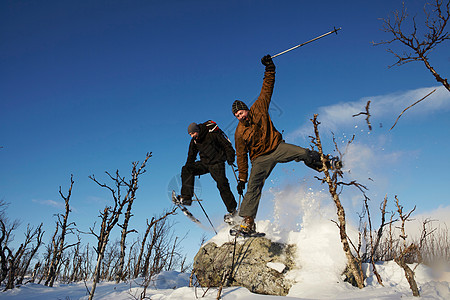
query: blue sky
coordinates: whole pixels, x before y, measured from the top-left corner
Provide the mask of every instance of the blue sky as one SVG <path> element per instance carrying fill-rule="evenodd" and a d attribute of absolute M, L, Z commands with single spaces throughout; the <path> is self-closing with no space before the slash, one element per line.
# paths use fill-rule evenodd
<path fill-rule="evenodd" d="M 266 54 L 272 55 L 341 26 L 341 31 L 276 58 L 277 74 L 271 114 L 276 127 L 283 132 L 287 141 L 305 147 L 309 147 L 312 115 L 318 112 L 327 149 L 332 154 L 331 130 L 342 148 L 354 133 L 357 137 L 344 156 L 347 179 L 356 179 L 367 186 L 375 208 L 385 195 L 398 195 L 407 209 L 416 205 L 419 213 L 448 209 L 449 199 L 446 183 L 449 160 L 450 94 L 440 86 L 420 61 L 388 69 L 396 61 L 384 46 L 373 46 L 371 42 L 391 38 L 381 30 L 381 19 L 402 6 L 399 1 L 202 1 L 0 1 L 0 147 L 0 199 L 10 203 L 8 216 L 22 220 L 22 229 L 44 222 L 48 241 L 54 229 L 54 214 L 64 211 L 58 187 L 66 194 L 73 173 L 75 183 L 71 200 L 72 218 L 84 232 L 97 220 L 98 212 L 111 201 L 108 193 L 87 177 L 94 174 L 100 181 L 109 183 L 104 171 L 119 172 L 129 178 L 132 161 L 143 161 L 147 152 L 152 152 L 145 175 L 141 176 L 132 225 L 141 232 L 147 219 L 171 207 L 167 196 L 170 182 L 177 178 L 186 159 L 189 137 L 186 130 L 189 123 L 214 119 L 232 139 L 236 122 L 231 112 L 231 103 L 237 98 L 251 104 L 260 92 L 263 70 L 259 59 Z M 313 189 L 323 189 L 314 178 L 315 173 L 302 164 L 290 163 L 277 167 L 267 184 L 258 218 L 270 217 L 272 198 L 269 192 L 299 182 L 305 183 Z M 218 227 L 221 223 L 225 208 L 210 176 L 200 178 L 202 203 Z M 196 227 L 180 214 L 174 218 L 176 231 L 181 236 L 188 232 L 185 248 L 197 246 L 203 233 L 211 237 L 211 230 Z M 445 79 L 450 75 L 450 44 L 447 40 L 430 55 L 430 62 Z M 363 116 L 353 118 L 352 114 L 363 111 L 367 100 L 371 100 L 373 130 L 369 132 Z M 389 130 L 402 110 L 424 96 L 435 87 L 436 92 L 425 101 L 405 112 L 394 129 Z M 351 216 L 360 210 L 360 196 L 350 195 L 344 201 Z M 410 15 L 421 14 L 424 1 L 405 1 Z M 229 168 L 228 178 L 237 197 L 234 177 Z M 206 223 L 199 208 L 194 206 L 192 211 Z"/>

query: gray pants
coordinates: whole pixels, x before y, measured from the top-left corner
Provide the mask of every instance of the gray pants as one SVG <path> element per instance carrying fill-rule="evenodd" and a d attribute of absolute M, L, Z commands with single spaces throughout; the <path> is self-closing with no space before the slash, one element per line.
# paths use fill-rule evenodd
<path fill-rule="evenodd" d="M 321 168 L 322 164 L 320 160 L 320 155 L 314 151 L 294 145 L 282 142 L 274 151 L 268 154 L 257 157 L 252 163 L 247 189 L 240 208 L 239 215 L 243 217 L 248 216 L 256 217 L 262 191 L 265 181 L 268 177 L 277 163 L 284 163 L 292 161 L 304 161 L 307 166 L 317 170 Z"/>

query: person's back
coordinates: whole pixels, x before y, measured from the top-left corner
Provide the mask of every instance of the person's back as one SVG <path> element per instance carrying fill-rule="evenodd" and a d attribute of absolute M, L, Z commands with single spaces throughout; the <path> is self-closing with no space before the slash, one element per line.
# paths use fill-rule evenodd
<path fill-rule="evenodd" d="M 224 162 L 234 157 L 235 153 L 233 148 L 230 142 L 224 138 L 220 130 L 211 130 L 208 125 L 210 124 L 209 121 L 201 124 L 198 124 L 199 128 L 199 135 L 198 139 L 192 139 L 192 143 L 197 147 L 201 161 L 208 165 Z"/>

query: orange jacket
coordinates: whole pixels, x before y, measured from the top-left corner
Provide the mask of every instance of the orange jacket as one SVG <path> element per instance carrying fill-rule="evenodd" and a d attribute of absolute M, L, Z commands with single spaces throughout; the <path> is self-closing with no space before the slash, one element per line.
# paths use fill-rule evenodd
<path fill-rule="evenodd" d="M 249 123 L 239 122 L 235 132 L 235 145 L 237 158 L 237 162 L 239 174 L 239 179 L 246 182 L 248 177 L 248 154 L 251 161 L 260 156 L 271 152 L 276 149 L 282 140 L 281 134 L 277 131 L 272 122 L 269 113 L 269 107 L 274 87 L 275 79 L 275 72 L 265 71 L 261 93 L 250 109 L 248 115 Z"/>

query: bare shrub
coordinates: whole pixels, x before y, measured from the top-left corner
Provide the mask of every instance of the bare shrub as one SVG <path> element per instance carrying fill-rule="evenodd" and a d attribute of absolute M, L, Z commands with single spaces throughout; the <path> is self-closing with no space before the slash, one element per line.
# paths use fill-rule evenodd
<path fill-rule="evenodd" d="M 176 208 L 174 208 L 170 211 L 166 211 L 158 218 L 153 217 L 150 223 L 147 220 L 147 229 L 141 245 L 141 249 L 135 270 L 135 275 L 140 273 L 143 278 L 142 284 L 143 290 L 138 299 L 146 299 L 146 292 L 148 287 L 151 283 L 155 275 L 163 271 L 171 270 L 178 266 L 184 261 L 182 256 L 179 252 L 179 247 L 182 240 L 172 235 L 172 224 L 168 220 L 168 216 L 175 214 Z"/>

